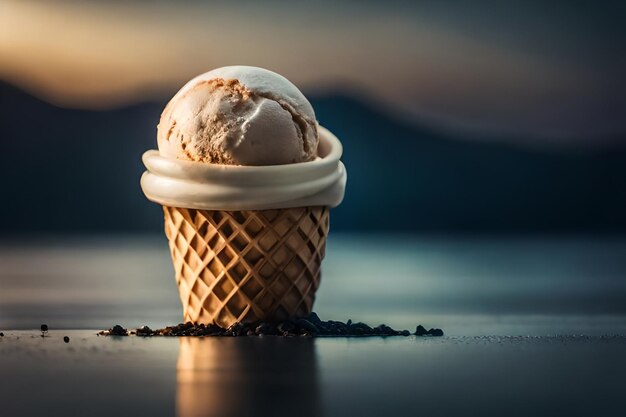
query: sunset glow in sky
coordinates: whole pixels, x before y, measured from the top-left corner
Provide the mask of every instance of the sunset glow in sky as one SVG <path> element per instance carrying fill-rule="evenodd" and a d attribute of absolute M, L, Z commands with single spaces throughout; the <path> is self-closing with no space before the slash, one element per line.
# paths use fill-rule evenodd
<path fill-rule="evenodd" d="M 256 65 L 278 71 L 309 93 L 341 91 L 360 96 L 402 113 L 406 118 L 459 128 L 560 138 L 581 138 L 623 134 L 626 130 L 626 59 L 624 55 L 626 10 L 623 4 L 606 2 L 602 9 L 587 10 L 564 3 L 560 6 L 525 2 L 483 8 L 428 2 L 343 2 L 339 7 L 330 2 L 291 3 L 284 8 L 280 2 L 209 3 L 129 2 L 28 2 L 0 0 L 0 80 L 6 81 L 54 103 L 73 107 L 104 108 L 171 96 L 187 79 L 212 68 L 232 64 Z"/>

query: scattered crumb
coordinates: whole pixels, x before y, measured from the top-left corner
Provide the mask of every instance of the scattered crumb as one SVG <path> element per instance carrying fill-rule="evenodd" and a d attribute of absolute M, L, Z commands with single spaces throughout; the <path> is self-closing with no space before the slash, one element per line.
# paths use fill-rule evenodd
<path fill-rule="evenodd" d="M 408 330 L 396 330 L 384 324 L 374 327 L 361 322 L 353 323 L 351 319 L 345 322 L 329 320 L 323 322 L 314 311 L 307 317 L 277 322 L 237 323 L 225 329 L 213 324 L 208 325 L 202 324 L 196 324 L 189 322 L 154 330 L 146 326 L 130 332 L 119 325 L 97 333 L 106 336 L 124 336 L 133 335 L 145 337 L 154 336 L 264 336 L 268 335 L 287 336 L 338 337 L 403 336 L 412 335 Z M 443 330 L 433 328 L 426 330 L 422 325 L 418 325 L 414 335 L 419 336 L 443 336 Z"/>
<path fill-rule="evenodd" d="M 422 325 L 418 325 L 414 334 L 417 336 L 437 336 L 435 337 L 443 336 L 444 334 L 442 330 L 437 328 L 431 328 L 430 330 L 426 330 Z"/>
<path fill-rule="evenodd" d="M 128 336 L 129 334 L 128 330 L 119 325 L 116 325 L 111 328 L 107 330 L 100 331 L 97 335 L 112 336 Z"/>

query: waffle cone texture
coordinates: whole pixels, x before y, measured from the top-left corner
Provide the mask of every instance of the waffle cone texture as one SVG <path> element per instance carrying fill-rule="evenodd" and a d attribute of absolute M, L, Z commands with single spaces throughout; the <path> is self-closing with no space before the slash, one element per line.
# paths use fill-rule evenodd
<path fill-rule="evenodd" d="M 164 206 L 165 232 L 168 239 L 186 322 L 213 324 L 226 328 L 238 322 L 275 321 L 304 316 L 311 312 L 315 298 L 315 293 L 320 283 L 320 267 L 325 254 L 325 248 L 329 227 L 329 208 L 324 206 L 248 211 L 229 211 L 190 209 Z"/>

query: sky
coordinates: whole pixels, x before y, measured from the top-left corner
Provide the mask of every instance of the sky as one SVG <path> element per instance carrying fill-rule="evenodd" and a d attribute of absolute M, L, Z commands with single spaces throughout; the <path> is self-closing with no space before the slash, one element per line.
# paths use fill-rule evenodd
<path fill-rule="evenodd" d="M 557 143 L 582 142 L 590 143 L 626 139 L 626 11 L 626 2 L 517 2 L 356 1 L 268 2 L 63 1 L 22 1 L 0 0 L 0 78 L 52 103 L 72 108 L 108 108 L 172 96 L 189 78 L 218 66 L 237 64 L 261 66 L 283 74 L 308 94 L 345 93 L 365 99 L 410 121 L 464 131 L 519 138 L 540 138 Z"/>

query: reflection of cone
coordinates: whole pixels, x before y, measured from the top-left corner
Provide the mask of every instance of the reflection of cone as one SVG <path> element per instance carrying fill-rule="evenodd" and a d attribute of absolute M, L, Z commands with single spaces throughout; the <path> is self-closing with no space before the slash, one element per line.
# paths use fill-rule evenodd
<path fill-rule="evenodd" d="M 291 317 L 305 316 L 311 311 L 320 279 L 320 267 L 325 251 L 325 245 L 329 222 L 329 211 L 327 207 L 309 207 L 254 211 L 214 211 L 168 207 L 164 206 L 165 232 L 168 238 L 184 313 L 184 320 L 197 323 L 214 324 L 227 327 L 237 322 L 252 322 L 260 320 L 281 320 Z"/>
<path fill-rule="evenodd" d="M 180 343 L 176 377 L 177 382 L 176 411 L 178 417 L 278 416 L 314 417 L 321 414 L 315 348 L 315 341 L 309 338 L 206 338 L 182 337 Z"/>

